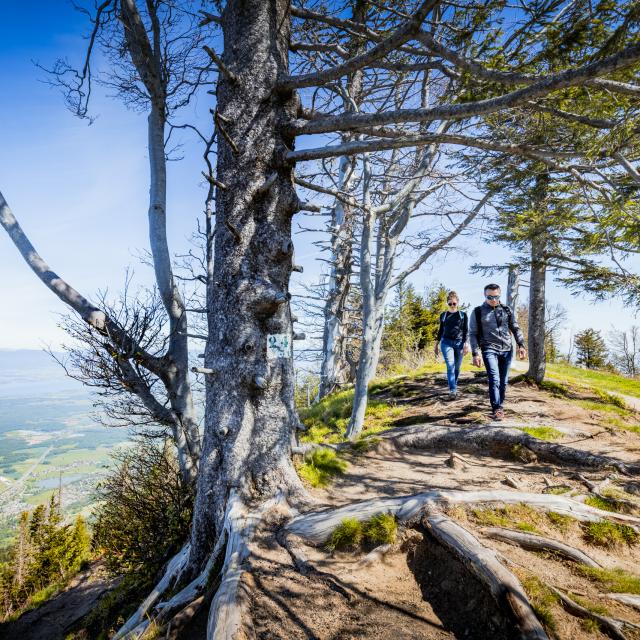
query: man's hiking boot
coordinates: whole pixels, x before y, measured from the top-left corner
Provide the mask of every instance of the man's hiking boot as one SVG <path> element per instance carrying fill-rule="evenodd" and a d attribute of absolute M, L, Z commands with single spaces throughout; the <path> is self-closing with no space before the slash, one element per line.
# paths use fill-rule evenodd
<path fill-rule="evenodd" d="M 498 421 L 499 421 L 503 420 L 505 415 L 504 410 L 503 408 L 499 408 L 493 411 L 493 420 Z"/>

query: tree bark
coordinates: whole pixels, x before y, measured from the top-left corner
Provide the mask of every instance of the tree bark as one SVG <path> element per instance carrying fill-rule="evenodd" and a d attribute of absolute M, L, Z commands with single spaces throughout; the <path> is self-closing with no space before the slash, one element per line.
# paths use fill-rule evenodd
<path fill-rule="evenodd" d="M 511 308 L 515 314 L 516 313 L 519 297 L 520 269 L 518 265 L 510 264 L 508 270 L 507 296 L 506 301 L 507 306 Z"/>
<path fill-rule="evenodd" d="M 205 351 L 205 366 L 213 371 L 207 376 L 205 431 L 193 518 L 190 573 L 196 574 L 216 538 L 222 532 L 227 501 L 232 492 L 242 503 L 263 502 L 281 492 L 293 496 L 305 494 L 291 460 L 291 442 L 299 423 L 294 403 L 294 376 L 291 356 L 268 359 L 267 336 L 282 333 L 291 341 L 292 328 L 288 289 L 292 263 L 291 218 L 300 206 L 294 187 L 292 167 L 282 161 L 293 140 L 281 134 L 282 125 L 296 116 L 297 94 L 274 92 L 278 77 L 287 75 L 290 32 L 288 0 L 236 0 L 228 3 L 221 17 L 224 36 L 223 62 L 235 75 L 236 80 L 221 76 L 217 86 L 217 123 L 219 134 L 217 180 L 228 188 L 218 189 L 216 202 L 214 263 L 212 278 L 208 284 L 209 336 Z M 276 173 L 266 192 L 259 189 Z"/>
<path fill-rule="evenodd" d="M 323 346 L 319 388 L 316 400 L 318 401 L 333 391 L 339 384 L 348 381 L 350 367 L 346 357 L 347 339 L 347 301 L 349 297 L 352 265 L 353 231 L 354 214 L 351 206 L 336 199 L 332 215 L 331 266 L 328 295 L 324 310 L 325 325 L 323 332 Z M 350 178 L 353 173 L 354 159 L 345 156 L 340 159 L 338 185 L 341 191 L 348 191 Z"/>
<path fill-rule="evenodd" d="M 531 242 L 531 270 L 529 296 L 528 344 L 529 352 L 529 367 L 527 376 L 539 384 L 544 380 L 546 368 L 545 329 L 545 319 L 546 303 L 545 296 L 546 274 L 546 260 L 545 255 L 546 243 L 545 234 L 541 233 L 534 236 Z"/>

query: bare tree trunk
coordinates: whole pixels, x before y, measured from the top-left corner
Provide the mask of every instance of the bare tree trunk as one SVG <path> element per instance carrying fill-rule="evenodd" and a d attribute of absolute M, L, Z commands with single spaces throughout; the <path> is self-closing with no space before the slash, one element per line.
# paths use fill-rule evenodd
<path fill-rule="evenodd" d="M 367 309 L 368 305 L 364 305 L 364 330 L 355 388 L 352 413 L 346 436 L 353 441 L 361 432 L 368 402 L 368 385 L 375 376 L 379 359 L 384 316 L 381 310 L 384 306 L 384 301 L 379 308 Z"/>
<path fill-rule="evenodd" d="M 545 237 L 542 233 L 535 236 L 531 242 L 531 272 L 529 294 L 529 313 L 528 332 L 529 366 L 527 375 L 538 384 L 544 380 L 546 368 L 545 329 L 545 309 L 546 261 L 545 256 L 546 242 Z"/>
<path fill-rule="evenodd" d="M 519 265 L 510 264 L 508 270 L 507 294 L 506 303 L 515 313 L 517 311 L 517 307 L 519 300 L 519 293 L 520 277 L 521 273 Z"/>
<path fill-rule="evenodd" d="M 292 328 L 288 289 L 292 263 L 291 218 L 300 206 L 292 181 L 292 167 L 282 161 L 293 140 L 282 135 L 281 124 L 296 116 L 297 96 L 291 92 L 280 94 L 273 91 L 278 77 L 287 74 L 289 33 L 288 0 L 229 2 L 222 15 L 224 39 L 223 63 L 234 75 L 221 76 L 217 86 L 217 115 L 218 137 L 217 180 L 227 188 L 218 189 L 216 204 L 214 268 L 208 287 L 209 335 L 205 352 L 205 366 L 213 372 L 207 376 L 205 431 L 191 539 L 190 573 L 198 571 L 217 536 L 222 534 L 228 498 L 233 494 L 243 502 L 264 501 L 281 492 L 302 495 L 304 491 L 291 460 L 291 441 L 299 422 L 294 403 L 294 374 L 291 356 L 268 359 L 267 347 L 269 335 L 280 334 L 291 340 Z"/>
<path fill-rule="evenodd" d="M 318 401 L 330 393 L 341 383 L 347 382 L 350 367 L 345 356 L 347 334 L 346 307 L 349 296 L 352 267 L 353 221 L 354 214 L 351 206 L 347 205 L 336 199 L 332 219 L 332 234 L 331 247 L 332 261 L 328 295 L 324 310 L 325 324 L 323 332 L 323 346 L 319 388 L 316 400 Z M 341 191 L 347 191 L 353 174 L 354 159 L 344 155 L 340 160 L 340 168 L 338 186 Z"/>

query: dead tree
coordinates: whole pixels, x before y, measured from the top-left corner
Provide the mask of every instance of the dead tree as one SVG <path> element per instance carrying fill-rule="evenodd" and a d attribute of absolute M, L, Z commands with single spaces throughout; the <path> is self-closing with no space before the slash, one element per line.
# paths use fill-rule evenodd
<path fill-rule="evenodd" d="M 92 25 L 85 61 L 81 71 L 76 71 L 64 61 L 58 61 L 50 72 L 51 83 L 63 88 L 68 105 L 77 116 L 88 118 L 92 85 L 96 80 L 92 73 L 92 59 L 98 46 L 105 53 L 110 67 L 97 81 L 115 90 L 128 106 L 148 110 L 147 128 L 150 177 L 148 217 L 151 261 L 164 314 L 153 304 L 147 309 L 135 304 L 109 308 L 104 298 L 96 308 L 46 267 L 26 238 L 6 203 L 2 201 L 2 223 L 21 253 L 40 278 L 88 324 L 85 329 L 70 318 L 64 322 L 67 328 L 87 349 L 72 348 L 69 373 L 102 392 L 103 405 L 117 424 L 137 425 L 147 431 L 153 423 L 162 432 L 169 427 L 176 446 L 183 476 L 194 484 L 201 445 L 190 377 L 188 312 L 173 271 L 166 229 L 167 154 L 164 146 L 170 131 L 170 118 L 188 103 L 207 78 L 207 56 L 200 48 L 204 35 L 184 7 L 179 9 L 171 2 L 148 2 L 141 11 L 136 0 L 107 0 L 98 5 L 94 16 L 84 9 Z M 120 303 L 127 300 L 126 291 Z"/>

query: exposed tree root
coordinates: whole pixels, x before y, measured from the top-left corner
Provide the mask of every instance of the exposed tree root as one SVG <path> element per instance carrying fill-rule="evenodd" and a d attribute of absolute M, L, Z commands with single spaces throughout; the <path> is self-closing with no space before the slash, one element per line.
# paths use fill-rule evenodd
<path fill-rule="evenodd" d="M 207 626 L 207 640 L 239 640 L 244 637 L 249 637 L 253 632 L 246 627 L 249 592 L 248 586 L 242 577 L 245 573 L 244 564 L 250 553 L 249 546 L 258 525 L 263 519 L 266 512 L 285 502 L 284 497 L 279 495 L 265 502 L 258 510 L 250 511 L 235 492 L 228 499 L 228 508 L 224 526 L 227 536 L 227 541 L 224 564 L 221 573 L 221 583 L 212 601 Z"/>
<path fill-rule="evenodd" d="M 551 552 L 569 560 L 594 568 L 599 568 L 602 566 L 586 554 L 578 549 L 558 541 L 535 534 L 525 533 L 508 529 L 500 528 L 487 528 L 482 530 L 482 534 L 489 538 L 502 541 L 529 550 Z"/>
<path fill-rule="evenodd" d="M 114 636 L 112 640 L 119 640 L 123 638 L 138 638 L 150 623 L 145 617 L 148 611 L 162 595 L 179 577 L 187 562 L 189 555 L 190 545 L 186 544 L 176 556 L 174 556 L 168 564 L 163 576 L 156 586 L 142 603 L 136 611 L 119 630 Z M 146 626 L 142 627 L 145 622 Z"/>
<path fill-rule="evenodd" d="M 568 612 L 581 618 L 589 618 L 597 621 L 605 633 L 615 640 L 628 640 L 623 632 L 625 627 L 639 629 L 638 625 L 622 620 L 601 615 L 591 611 L 582 606 L 554 587 L 548 587 L 559 597 L 563 605 Z"/>
<path fill-rule="evenodd" d="M 338 508 L 306 513 L 293 518 L 286 526 L 287 532 L 300 536 L 312 544 L 320 545 L 328 539 L 335 528 L 346 518 L 365 520 L 379 513 L 389 512 L 402 522 L 418 518 L 425 505 L 432 503 L 468 504 L 493 502 L 511 504 L 524 503 L 548 511 L 552 511 L 584 521 L 595 521 L 608 520 L 632 526 L 640 526 L 640 517 L 600 510 L 561 495 L 529 493 L 505 490 L 470 491 L 433 489 L 422 493 L 405 496 L 372 499 L 351 504 Z"/>
<path fill-rule="evenodd" d="M 613 593 L 609 593 L 605 595 L 611 599 L 616 600 L 620 602 L 628 605 L 632 607 L 640 610 L 640 595 L 633 594 Z"/>
<path fill-rule="evenodd" d="M 538 439 L 522 431 L 505 427 L 489 426 L 457 428 L 439 425 L 414 425 L 403 429 L 395 429 L 383 435 L 384 441 L 392 444 L 398 448 L 423 449 L 453 449 L 470 452 L 490 452 L 513 458 L 513 446 L 524 447 L 534 453 L 538 459 L 553 463 L 568 464 L 581 467 L 600 469 L 612 468 L 624 474 L 633 475 L 640 475 L 640 464 L 628 463 L 613 457 L 601 455 Z"/>
<path fill-rule="evenodd" d="M 421 521 L 435 540 L 455 556 L 489 590 L 493 598 L 500 608 L 507 613 L 514 622 L 523 640 L 547 640 L 547 636 L 535 614 L 520 582 L 500 561 L 493 550 L 484 546 L 468 531 L 445 515 L 432 505 L 426 505 L 426 515 Z"/>

